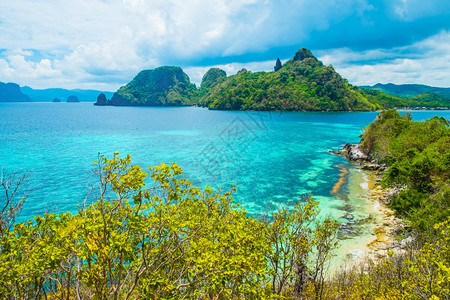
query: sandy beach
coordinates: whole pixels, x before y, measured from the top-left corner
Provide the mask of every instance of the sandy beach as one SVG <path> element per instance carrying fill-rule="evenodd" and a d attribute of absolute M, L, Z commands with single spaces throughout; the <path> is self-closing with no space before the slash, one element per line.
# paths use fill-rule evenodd
<path fill-rule="evenodd" d="M 344 170 L 342 166 L 335 166 L 340 168 L 341 172 L 336 184 L 331 192 L 338 196 L 345 195 L 346 209 L 347 213 L 340 219 L 341 227 L 339 236 L 341 245 L 336 251 L 330 265 L 331 273 L 347 266 L 361 263 L 368 258 L 371 259 L 376 259 L 386 254 L 388 248 L 399 252 L 401 244 L 395 239 L 398 229 L 401 228 L 402 220 L 395 217 L 394 212 L 388 208 L 386 203 L 389 190 L 383 190 L 378 183 L 382 175 L 374 171 L 363 170 L 357 165 L 353 165 Z"/>

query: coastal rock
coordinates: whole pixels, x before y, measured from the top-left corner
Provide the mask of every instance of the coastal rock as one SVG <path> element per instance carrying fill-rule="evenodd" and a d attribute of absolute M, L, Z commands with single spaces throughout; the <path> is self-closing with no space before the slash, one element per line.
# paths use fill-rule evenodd
<path fill-rule="evenodd" d="M 52 102 L 57 103 L 61 102 L 61 99 L 60 99 L 56 97 L 52 100 Z"/>
<path fill-rule="evenodd" d="M 380 165 L 372 163 L 368 163 L 370 164 L 365 164 L 361 166 L 362 169 L 367 170 L 378 170 L 380 169 Z"/>
<path fill-rule="evenodd" d="M 334 151 L 330 151 L 331 153 L 339 155 L 342 155 L 346 157 L 350 160 L 357 161 L 370 161 L 370 157 L 361 150 L 361 148 L 360 144 L 353 144 L 347 143 L 343 148 L 342 150 Z"/>
<path fill-rule="evenodd" d="M 353 220 L 354 218 L 354 216 L 352 214 L 348 213 L 346 214 L 341 218 L 344 218 L 348 220 Z"/>
<path fill-rule="evenodd" d="M 107 103 L 107 99 L 104 93 L 100 93 L 102 94 L 99 94 L 97 98 L 97 102 L 93 105 L 106 105 Z"/>

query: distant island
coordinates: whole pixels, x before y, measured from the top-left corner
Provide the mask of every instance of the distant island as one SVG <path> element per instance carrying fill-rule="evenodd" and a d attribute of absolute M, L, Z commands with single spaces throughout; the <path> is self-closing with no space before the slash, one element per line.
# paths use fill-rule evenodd
<path fill-rule="evenodd" d="M 25 86 L 20 88 L 23 93 L 29 96 L 31 101 L 42 102 L 56 102 L 53 100 L 57 99 L 61 100 L 68 99 L 69 96 L 76 96 L 80 102 L 95 102 L 97 97 L 101 93 L 103 93 L 109 97 L 112 97 L 113 92 L 102 91 L 98 90 L 91 90 L 75 89 L 71 90 L 59 88 L 39 89 L 33 89 L 27 86 Z"/>
<path fill-rule="evenodd" d="M 425 85 L 417 84 L 399 84 L 399 85 L 391 83 L 385 84 L 378 83 L 372 86 L 359 86 L 362 88 L 376 90 L 389 94 L 400 97 L 414 97 L 423 94 L 427 94 L 432 93 L 441 96 L 445 98 L 450 98 L 450 88 L 433 87 Z"/>
<path fill-rule="evenodd" d="M 225 71 L 218 68 L 212 68 L 205 73 L 199 88 L 192 84 L 188 76 L 180 67 L 172 66 L 165 66 L 150 70 L 141 71 L 131 82 L 121 88 L 108 100 L 105 94 L 99 95 L 95 105 L 136 106 L 172 106 L 195 105 L 218 110 L 307 111 L 370 111 L 389 108 L 450 108 L 450 96 L 432 93 L 414 94 L 412 96 L 396 95 L 387 90 L 353 86 L 330 66 L 326 66 L 319 60 L 307 48 L 302 48 L 295 53 L 295 56 L 284 64 L 277 58 L 272 72 L 252 72 L 243 68 L 236 74 L 228 77 Z"/>
<path fill-rule="evenodd" d="M 27 86 L 21 87 L 15 83 L 6 83 L 0 82 L 0 102 L 28 102 L 32 101 L 41 102 L 61 102 L 62 99 L 67 99 L 71 96 L 75 97 L 79 100 L 75 102 L 85 101 L 90 102 L 95 102 L 99 93 L 103 93 L 109 97 L 113 96 L 113 92 L 104 92 L 97 90 L 84 90 L 80 89 L 70 90 L 58 88 L 42 89 L 33 89 Z"/>
<path fill-rule="evenodd" d="M 72 95 L 68 97 L 67 100 L 68 103 L 73 103 L 80 102 L 80 101 L 76 96 Z"/>
<path fill-rule="evenodd" d="M 20 89 L 20 86 L 14 83 L 6 83 L 0 82 L 0 102 L 27 102 L 31 101 L 30 97 L 27 95 L 22 93 Z"/>

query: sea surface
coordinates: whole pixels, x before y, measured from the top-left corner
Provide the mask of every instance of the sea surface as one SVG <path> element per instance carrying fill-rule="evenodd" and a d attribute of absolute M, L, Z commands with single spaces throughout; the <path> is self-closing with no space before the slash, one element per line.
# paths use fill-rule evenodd
<path fill-rule="evenodd" d="M 257 215 L 270 211 L 280 206 L 289 205 L 309 194 L 319 201 L 323 216 L 331 216 L 341 221 L 349 206 L 355 206 L 354 215 L 358 215 L 358 204 L 351 203 L 349 180 L 345 181 L 337 194 L 330 193 L 341 177 L 349 176 L 345 170 L 355 169 L 345 158 L 333 155 L 327 151 L 340 149 L 345 143 L 357 143 L 364 127 L 376 118 L 377 112 L 346 113 L 304 112 L 245 112 L 215 111 L 194 107 L 121 107 L 95 106 L 91 103 L 0 103 L 0 166 L 9 171 L 30 172 L 29 179 L 22 192 L 28 195 L 19 220 L 25 220 L 45 212 L 76 212 L 77 206 L 87 199 L 88 203 L 95 200 L 97 179 L 93 172 L 93 163 L 100 153 L 110 157 L 117 151 L 122 155 L 131 154 L 133 162 L 143 167 L 175 162 L 184 170 L 184 176 L 196 185 L 230 188 L 230 184 L 236 185 L 235 199 L 245 207 L 250 214 Z M 413 111 L 413 120 L 423 120 L 437 115 L 450 119 L 450 111 Z M 359 182 L 360 187 L 364 190 L 364 182 Z"/>

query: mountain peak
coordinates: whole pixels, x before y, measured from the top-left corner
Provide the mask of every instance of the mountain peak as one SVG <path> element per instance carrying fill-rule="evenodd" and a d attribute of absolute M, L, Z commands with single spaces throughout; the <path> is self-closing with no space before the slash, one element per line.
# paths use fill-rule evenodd
<path fill-rule="evenodd" d="M 301 61 L 307 58 L 312 58 L 316 59 L 314 56 L 311 52 L 311 51 L 306 48 L 300 48 L 295 54 L 293 58 L 293 61 Z"/>

